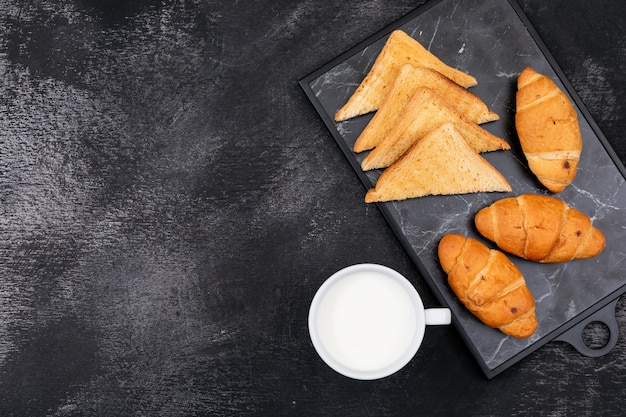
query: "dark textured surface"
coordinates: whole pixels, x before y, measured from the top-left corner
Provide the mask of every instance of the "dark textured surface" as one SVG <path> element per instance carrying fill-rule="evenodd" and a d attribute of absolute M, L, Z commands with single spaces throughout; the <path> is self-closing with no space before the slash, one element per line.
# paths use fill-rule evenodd
<path fill-rule="evenodd" d="M 405 274 L 423 295 L 426 306 L 436 301 L 376 207 L 362 204 L 363 187 L 297 84 L 300 78 L 423 3 L 411 1 L 281 1 L 277 2 L 187 1 L 0 1 L 0 354 L 0 416 L 296 415 L 619 415 L 625 413 L 626 302 L 621 298 L 616 307 L 621 336 L 614 351 L 601 358 L 584 358 L 564 343 L 550 343 L 492 381 L 486 380 L 453 327 L 431 329 L 415 359 L 402 371 L 381 381 L 359 382 L 339 376 L 323 364 L 311 347 L 306 326 L 307 307 L 318 286 L 335 270 L 356 262 L 380 262 Z M 526 1 L 520 3 L 620 158 L 626 160 L 625 130 L 626 12 L 621 1 Z M 602 340 L 603 328 L 594 325 L 586 336 L 592 344 Z"/>

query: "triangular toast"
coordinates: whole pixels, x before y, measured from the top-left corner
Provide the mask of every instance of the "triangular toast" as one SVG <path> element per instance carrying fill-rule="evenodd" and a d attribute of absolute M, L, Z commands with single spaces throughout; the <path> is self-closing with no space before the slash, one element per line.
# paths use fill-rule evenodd
<path fill-rule="evenodd" d="M 443 123 L 425 136 L 417 143 L 400 159 L 382 173 L 377 182 L 375 188 L 368 191 L 365 198 L 366 203 L 397 200 L 432 195 L 446 195 L 479 192 L 502 192 L 511 191 L 511 187 L 506 178 L 474 150 L 455 128 L 452 123 Z"/>
<path fill-rule="evenodd" d="M 429 87 L 468 120 L 480 124 L 500 119 L 497 113 L 492 112 L 480 98 L 433 69 L 415 66 L 411 64 L 405 64 L 400 69 L 391 89 L 372 118 L 358 138 L 354 146 L 354 152 L 361 152 L 374 148 L 393 126 L 414 93 L 420 87 Z"/>
<path fill-rule="evenodd" d="M 434 69 L 458 84 L 464 87 L 474 86 L 478 83 L 474 77 L 447 65 L 425 48 L 417 41 L 401 30 L 396 30 L 391 33 L 369 72 L 345 105 L 335 115 L 335 121 L 341 121 L 374 111 L 380 106 L 385 94 L 391 86 L 401 66 L 407 63 L 411 63 L 415 65 Z"/>
<path fill-rule="evenodd" d="M 505 149 L 510 149 L 510 145 L 502 139 L 492 134 L 475 123 L 468 121 L 429 88 L 419 87 L 416 91 L 392 129 L 368 155 L 362 161 L 361 166 L 364 171 L 379 168 L 386 168 L 398 159 L 418 140 L 432 129 L 445 122 L 452 122 L 456 128 L 475 150 L 479 153 Z"/>

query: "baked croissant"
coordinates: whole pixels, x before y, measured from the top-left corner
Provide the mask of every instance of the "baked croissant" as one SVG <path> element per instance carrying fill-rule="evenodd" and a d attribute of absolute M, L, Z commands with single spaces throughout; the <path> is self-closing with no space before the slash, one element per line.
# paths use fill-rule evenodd
<path fill-rule="evenodd" d="M 542 195 L 525 194 L 517 197 L 504 198 L 481 210 L 475 215 L 475 224 L 480 234 L 493 241 L 504 251 L 529 260 L 546 263 L 564 262 L 576 259 L 590 258 L 600 253 L 605 245 L 605 237 L 597 228 L 593 227 L 589 217 L 556 198 Z"/>
<path fill-rule="evenodd" d="M 518 77 L 518 90 L 516 96 L 516 108 L 515 123 L 522 150 L 528 162 L 529 168 L 546 188 L 555 193 L 561 192 L 574 180 L 582 148 L 582 141 L 576 111 L 566 96 L 549 77 L 536 72 L 528 66 Z"/>
<path fill-rule="evenodd" d="M 467 309 L 486 325 L 495 328 L 512 337 L 523 338 L 531 336 L 537 328 L 537 322 L 534 299 L 521 272 L 502 252 L 489 248 L 477 240 L 456 234 L 447 234 L 441 240 L 438 247 L 438 256 L 442 267 L 448 276 L 448 283 L 455 294 Z"/>

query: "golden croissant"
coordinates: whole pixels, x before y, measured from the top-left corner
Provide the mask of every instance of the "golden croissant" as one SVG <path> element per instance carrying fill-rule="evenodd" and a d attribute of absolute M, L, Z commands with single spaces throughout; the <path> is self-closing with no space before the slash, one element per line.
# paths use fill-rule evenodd
<path fill-rule="evenodd" d="M 526 194 L 516 197 L 504 198 L 481 210 L 475 215 L 475 224 L 480 234 L 497 244 L 499 248 L 506 252 L 529 260 L 546 263 L 564 262 L 576 259 L 590 258 L 600 253 L 605 245 L 605 238 L 601 231 L 594 227 L 590 218 L 581 212 L 569 206 L 560 199 L 543 195 Z"/>
<path fill-rule="evenodd" d="M 582 140 L 576 112 L 573 106 L 566 96 L 549 77 L 536 72 L 528 66 L 518 77 L 518 90 L 516 94 L 516 108 L 515 123 L 522 150 L 528 162 L 529 168 L 537 178 L 546 188 L 555 193 L 562 192 L 575 178 L 582 149 Z"/>
<path fill-rule="evenodd" d="M 438 247 L 439 261 L 448 278 L 448 283 L 455 294 L 467 309 L 485 324 L 513 337 L 520 338 L 528 337 L 534 333 L 537 327 L 537 319 L 535 311 L 535 301 L 520 270 L 500 251 L 489 248 L 479 241 L 456 234 L 447 234 L 441 240 Z"/>

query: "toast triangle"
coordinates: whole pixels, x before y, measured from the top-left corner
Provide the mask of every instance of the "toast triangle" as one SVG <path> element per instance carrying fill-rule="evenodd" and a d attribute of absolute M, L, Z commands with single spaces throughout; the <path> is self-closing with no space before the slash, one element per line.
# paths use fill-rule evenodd
<path fill-rule="evenodd" d="M 446 122 L 452 122 L 456 128 L 470 144 L 474 150 L 480 153 L 497 150 L 510 149 L 510 145 L 502 139 L 492 134 L 475 123 L 467 120 L 429 88 L 420 86 L 416 91 L 392 129 L 362 161 L 361 166 L 364 171 L 368 170 L 388 167 L 397 160 L 417 141 L 432 129 Z"/>
<path fill-rule="evenodd" d="M 429 87 L 469 121 L 480 124 L 500 119 L 497 113 L 492 112 L 482 100 L 471 92 L 455 83 L 435 70 L 423 67 L 417 67 L 411 64 L 404 64 L 399 70 L 391 89 L 387 94 L 376 112 L 356 141 L 354 147 L 354 152 L 362 152 L 374 148 L 391 129 L 416 90 L 421 87 Z"/>
<path fill-rule="evenodd" d="M 374 62 L 373 66 L 344 106 L 335 113 L 335 121 L 341 121 L 377 110 L 381 103 L 386 92 L 391 86 L 400 68 L 403 64 L 409 63 L 434 69 L 463 87 L 470 87 L 476 85 L 477 81 L 474 77 L 447 65 L 425 48 L 417 41 L 401 30 L 395 30 L 391 34 Z"/>
<path fill-rule="evenodd" d="M 441 195 L 462 194 L 478 192 L 504 192 L 511 191 L 511 187 L 505 177 L 479 154 L 473 150 L 452 123 L 447 122 L 434 129 L 413 146 L 405 155 L 382 173 L 373 189 L 368 190 L 365 197 L 366 203 L 399 200 L 430 195 Z"/>

